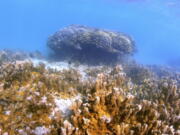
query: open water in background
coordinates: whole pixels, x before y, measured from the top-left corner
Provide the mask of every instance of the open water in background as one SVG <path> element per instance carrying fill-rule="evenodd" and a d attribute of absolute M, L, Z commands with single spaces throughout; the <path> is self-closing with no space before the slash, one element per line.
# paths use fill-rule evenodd
<path fill-rule="evenodd" d="M 8 48 L 11 49 L 19 49 L 27 51 L 39 50 L 45 54 L 47 53 L 46 43 L 48 36 L 52 34 L 59 29 L 71 24 L 79 24 L 118 31 L 126 33 L 132 36 L 136 43 L 138 50 L 137 54 L 135 56 L 138 61 L 145 64 L 164 64 L 170 61 L 180 61 L 180 2 L 177 0 L 0 0 L 0 49 Z"/>

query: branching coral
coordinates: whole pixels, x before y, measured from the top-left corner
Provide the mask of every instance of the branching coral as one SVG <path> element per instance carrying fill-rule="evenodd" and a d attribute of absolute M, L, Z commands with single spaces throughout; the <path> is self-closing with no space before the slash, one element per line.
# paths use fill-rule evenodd
<path fill-rule="evenodd" d="M 117 66 L 113 68 L 109 67 L 95 68 L 90 68 L 85 70 L 86 78 L 85 80 L 76 67 L 65 70 L 57 71 L 50 69 L 46 69 L 42 63 L 35 67 L 32 63 L 26 62 L 17 62 L 15 63 L 6 63 L 1 65 L 0 72 L 0 134 L 18 134 L 22 135 L 27 134 L 46 135 L 44 134 L 56 135 L 60 134 L 65 135 L 82 135 L 86 134 L 91 135 L 104 135 L 108 134 L 111 135 L 115 134 L 120 135 L 128 134 L 133 135 L 139 135 L 150 134 L 154 135 L 165 134 L 171 134 L 178 135 L 180 128 L 180 91 L 178 83 L 177 76 L 172 79 L 172 77 L 154 78 L 146 78 L 139 84 L 132 83 L 131 79 L 124 72 L 122 66 Z"/>

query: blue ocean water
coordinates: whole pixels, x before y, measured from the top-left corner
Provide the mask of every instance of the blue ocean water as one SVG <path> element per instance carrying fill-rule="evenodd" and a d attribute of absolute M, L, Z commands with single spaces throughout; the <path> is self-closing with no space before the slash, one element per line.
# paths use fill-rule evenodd
<path fill-rule="evenodd" d="M 177 0 L 106 0 L 4 0 L 0 0 L 0 49 L 6 48 L 13 49 L 19 49 L 29 51 L 39 50 L 44 53 L 47 53 L 46 43 L 48 36 L 60 29 L 71 24 L 81 24 L 100 28 L 109 29 L 126 33 L 132 36 L 136 43 L 138 51 L 135 57 L 139 62 L 147 64 L 158 64 L 156 63 L 164 64 L 171 60 L 180 59 L 180 37 L 179 39 L 180 31 L 180 2 Z"/>

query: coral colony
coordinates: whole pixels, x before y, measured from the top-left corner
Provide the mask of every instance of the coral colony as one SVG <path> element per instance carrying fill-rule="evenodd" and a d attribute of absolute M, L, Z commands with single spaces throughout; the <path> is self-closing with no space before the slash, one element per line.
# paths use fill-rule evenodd
<path fill-rule="evenodd" d="M 135 62 L 131 58 L 127 58 L 135 49 L 134 43 L 129 36 L 123 35 L 119 33 L 82 26 L 73 25 L 63 29 L 49 38 L 48 45 L 55 53 L 49 58 L 43 58 L 38 51 L 30 54 L 25 52 L 5 50 L 0 51 L 0 135 L 180 135 L 180 74 L 179 72 L 167 67 L 141 65 Z M 125 55 L 126 59 L 121 59 Z M 101 57 L 97 59 L 96 55 Z M 90 52 L 86 51 L 90 48 Z"/>

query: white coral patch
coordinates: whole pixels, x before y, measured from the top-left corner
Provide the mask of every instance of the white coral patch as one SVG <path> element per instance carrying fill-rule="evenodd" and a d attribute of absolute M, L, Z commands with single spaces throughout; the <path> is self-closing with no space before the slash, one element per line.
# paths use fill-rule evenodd
<path fill-rule="evenodd" d="M 27 135 L 27 134 L 23 129 L 19 129 L 21 130 L 18 130 L 18 133 L 21 135 Z"/>
<path fill-rule="evenodd" d="M 32 62 L 34 66 L 38 66 L 40 62 L 41 63 L 45 64 L 45 68 L 48 69 L 49 68 L 60 71 L 60 70 L 67 69 L 69 68 L 69 64 L 66 62 L 49 62 L 45 60 L 35 59 L 31 59 L 31 63 Z"/>
<path fill-rule="evenodd" d="M 89 124 L 90 122 L 90 120 L 83 117 L 83 120 L 84 124 Z"/>
<path fill-rule="evenodd" d="M 49 129 L 44 126 L 40 126 L 42 127 L 36 127 L 34 131 L 33 129 L 33 133 L 36 135 L 45 135 L 49 133 L 50 133 L 50 129 Z"/>
<path fill-rule="evenodd" d="M 64 115 L 66 113 L 76 100 L 81 98 L 79 95 L 77 96 L 72 98 L 64 99 L 57 97 L 56 96 L 54 100 L 56 105 L 60 112 L 62 112 Z"/>
<path fill-rule="evenodd" d="M 45 104 L 46 102 L 47 104 L 47 98 L 48 97 L 44 96 L 42 97 L 40 102 Z"/>
<path fill-rule="evenodd" d="M 28 96 L 26 99 L 30 101 L 31 100 L 34 98 L 32 96 Z"/>
<path fill-rule="evenodd" d="M 55 70 L 60 71 L 64 69 L 68 70 L 69 68 L 70 70 L 70 64 L 69 66 L 68 62 L 49 62 L 45 60 L 35 59 L 31 59 L 31 63 L 32 62 L 34 66 L 38 66 L 40 64 L 38 63 L 43 63 L 44 64 L 46 69 L 51 69 Z M 85 70 L 89 67 L 82 65 L 78 67 L 77 71 L 79 71 L 83 78 L 84 77 L 85 79 L 86 72 L 85 74 Z M 76 67 L 71 65 L 71 67 L 75 68 Z"/>
<path fill-rule="evenodd" d="M 127 96 L 128 99 L 132 99 L 136 97 L 130 93 L 128 93 Z"/>
<path fill-rule="evenodd" d="M 105 115 L 104 114 L 101 118 L 101 120 L 102 120 L 107 123 L 110 123 L 111 122 L 111 118 Z"/>
<path fill-rule="evenodd" d="M 10 115 L 11 111 L 7 111 L 6 110 L 5 115 Z"/>

